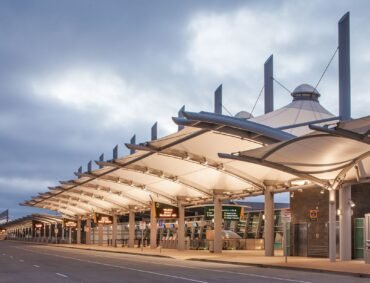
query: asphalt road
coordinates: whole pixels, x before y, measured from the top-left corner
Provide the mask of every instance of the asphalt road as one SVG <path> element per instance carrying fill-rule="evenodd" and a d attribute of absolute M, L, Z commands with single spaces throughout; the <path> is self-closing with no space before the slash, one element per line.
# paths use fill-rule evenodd
<path fill-rule="evenodd" d="M 166 258 L 152 257 L 79 250 L 49 246 L 25 244 L 20 242 L 8 241 L 0 241 L 0 282 L 32 283 L 49 282 L 126 282 L 130 283 L 143 282 L 174 282 L 178 283 L 197 282 L 201 283 L 212 282 L 232 283 L 247 282 L 259 283 L 264 282 L 296 283 L 321 282 L 370 282 L 369 278 L 360 278 L 330 274 L 295 271 L 269 268 L 264 268 L 223 264 L 170 259 Z"/>

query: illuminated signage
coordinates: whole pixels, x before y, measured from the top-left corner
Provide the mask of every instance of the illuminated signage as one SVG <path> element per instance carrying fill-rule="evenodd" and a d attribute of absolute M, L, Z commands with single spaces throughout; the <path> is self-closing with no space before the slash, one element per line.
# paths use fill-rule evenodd
<path fill-rule="evenodd" d="M 222 206 L 222 218 L 225 220 L 240 220 L 242 208 L 239 206 Z M 204 207 L 204 211 L 205 219 L 208 220 L 212 220 L 214 217 L 214 207 L 212 206 L 206 206 Z"/>
<path fill-rule="evenodd" d="M 64 220 L 64 226 L 67 227 L 77 227 L 77 222 L 69 220 Z"/>
<path fill-rule="evenodd" d="M 96 214 L 96 217 L 97 223 L 102 224 L 112 224 L 113 222 L 113 217 L 108 215 L 98 214 Z"/>
<path fill-rule="evenodd" d="M 156 217 L 159 218 L 163 218 L 167 219 L 178 218 L 179 210 L 178 212 L 178 207 L 173 206 L 166 204 L 157 202 L 155 203 Z"/>

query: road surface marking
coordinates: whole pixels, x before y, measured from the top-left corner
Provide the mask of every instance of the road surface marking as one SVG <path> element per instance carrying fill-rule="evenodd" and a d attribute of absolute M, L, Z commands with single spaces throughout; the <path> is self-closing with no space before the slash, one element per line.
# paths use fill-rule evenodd
<path fill-rule="evenodd" d="M 10 259 L 13 259 L 13 256 L 10 256 Z"/>
<path fill-rule="evenodd" d="M 41 266 L 37 265 L 33 265 L 34 267 L 39 268 Z"/>
<path fill-rule="evenodd" d="M 209 271 L 218 273 L 222 273 L 239 275 L 252 277 L 256 277 L 275 280 L 278 281 L 283 281 L 301 283 L 313 283 L 309 281 L 304 281 L 296 279 L 293 279 L 278 277 L 263 275 L 256 274 L 252 273 L 241 272 L 233 271 L 219 270 L 208 268 L 197 267 L 191 266 L 181 265 L 177 264 L 159 263 L 152 261 L 139 260 L 141 264 L 142 263 L 147 263 L 157 265 L 169 266 L 174 267 L 178 267 L 187 269 L 191 269 Z M 98 257 L 108 258 L 112 259 L 112 257 L 110 257 L 102 255 L 98 255 Z M 128 259 L 130 260 L 129 261 L 133 263 L 137 262 L 138 261 Z M 250 268 L 253 266 L 243 266 L 243 268 Z M 225 263 L 221 263 L 224 264 L 230 265 L 231 264 Z"/>
<path fill-rule="evenodd" d="M 82 260 L 82 259 L 65 256 L 56 255 L 54 254 L 42 253 L 23 248 L 15 247 L 15 248 L 27 251 L 32 253 L 41 254 L 67 259 L 74 260 L 87 263 L 106 266 L 127 270 L 134 271 L 142 273 L 150 274 L 164 277 L 173 278 L 175 279 L 187 281 L 201 283 L 210 283 L 208 282 L 180 276 L 171 275 L 169 274 L 156 272 L 145 270 L 123 266 L 112 265 L 95 261 L 86 260 Z"/>
<path fill-rule="evenodd" d="M 193 279 L 185 277 L 180 277 L 168 274 L 154 272 L 146 270 L 142 270 L 123 266 L 112 265 L 88 260 L 84 260 L 76 258 L 71 257 L 45 253 L 39 252 L 34 251 L 17 247 L 15 248 L 24 250 L 35 253 L 58 257 L 62 258 L 71 259 L 83 262 L 107 266 L 135 271 L 139 272 L 152 274 L 157 275 L 174 278 L 189 281 L 203 283 L 208 283 L 206 282 Z M 140 261 L 141 262 L 145 262 L 158 265 L 165 265 L 170 266 L 181 267 L 191 269 L 196 269 L 215 272 L 223 273 L 234 274 L 252 277 L 268 279 L 279 281 L 293 282 L 300 283 L 313 283 L 310 281 L 304 281 L 302 280 L 285 278 L 272 276 L 262 275 L 251 273 L 238 272 L 230 271 L 224 271 L 212 269 L 192 267 L 187 267 L 187 266 L 158 263 L 146 261 Z M 99 256 L 104 258 L 106 256 Z"/>
<path fill-rule="evenodd" d="M 19 262 L 24 262 L 24 260 L 22 259 L 20 259 Z"/>
<path fill-rule="evenodd" d="M 56 273 L 56 275 L 66 278 L 68 278 L 68 276 L 60 273 Z"/>
<path fill-rule="evenodd" d="M 1 255 L 6 256 L 6 254 L 4 253 Z"/>

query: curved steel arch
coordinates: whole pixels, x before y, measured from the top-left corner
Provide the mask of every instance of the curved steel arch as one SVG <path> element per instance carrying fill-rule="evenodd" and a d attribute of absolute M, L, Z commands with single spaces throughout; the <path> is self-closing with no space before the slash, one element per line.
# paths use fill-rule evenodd
<path fill-rule="evenodd" d="M 78 199 L 84 200 L 89 202 L 91 205 L 95 206 L 100 209 L 108 211 L 112 209 L 116 209 L 125 208 L 120 206 L 119 206 L 104 200 L 88 196 L 89 195 L 79 194 L 71 190 L 64 192 L 64 195 L 68 195 L 72 197 L 76 197 Z"/>
<path fill-rule="evenodd" d="M 289 173 L 298 177 L 309 180 L 321 186 L 326 188 L 330 186 L 329 182 L 321 180 L 321 179 L 315 177 L 287 166 L 276 163 L 270 161 L 262 160 L 261 159 L 247 156 L 239 156 L 230 154 L 220 153 L 219 152 L 219 157 L 222 158 L 230 159 L 247 162 L 256 164 L 262 166 L 268 167 L 270 168 L 279 170 L 284 172 Z"/>
<path fill-rule="evenodd" d="M 116 167 L 124 171 L 130 171 L 143 174 L 154 177 L 164 180 L 172 182 L 181 184 L 187 187 L 188 188 L 201 193 L 208 196 L 212 196 L 212 194 L 208 189 L 204 188 L 198 184 L 193 184 L 186 180 L 180 176 L 174 176 L 173 174 L 163 171 L 162 170 L 160 175 L 153 172 L 158 171 L 160 171 L 159 170 L 146 166 L 137 165 L 137 164 L 133 165 L 129 165 L 129 167 L 123 166 L 119 164 L 121 163 L 115 162 L 97 162 L 98 165 L 105 166 L 110 166 L 106 163 L 110 163 L 112 167 Z"/>
<path fill-rule="evenodd" d="M 70 202 L 65 202 L 55 199 L 50 199 L 46 201 L 43 203 L 53 206 L 63 206 L 67 209 L 77 214 L 82 214 L 91 213 L 91 210 L 88 208 L 84 208 L 80 206 L 77 206 L 77 203 L 73 203 L 76 205 L 74 205 Z"/>
<path fill-rule="evenodd" d="M 86 185 L 79 186 L 74 188 L 73 190 L 77 190 L 82 192 L 85 193 L 91 193 L 91 194 L 100 196 L 104 198 L 104 200 L 121 207 L 119 210 L 124 209 L 128 210 L 128 207 L 124 206 L 122 206 L 119 201 L 118 203 L 116 200 L 112 199 L 112 194 L 104 190 L 100 190 L 96 187 L 89 184 L 90 185 L 84 184 Z M 148 205 L 144 203 L 134 199 L 135 198 L 129 198 L 122 194 L 118 195 L 119 194 L 115 194 L 114 197 L 116 197 L 120 199 L 135 201 L 136 203 L 143 204 L 147 206 Z"/>
<path fill-rule="evenodd" d="M 45 203 L 49 202 L 58 203 L 65 205 L 66 205 L 69 207 L 75 208 L 82 209 L 86 211 L 86 213 L 97 212 L 105 213 L 105 210 L 102 210 L 93 205 L 81 201 L 80 199 L 76 200 L 71 200 L 66 196 L 62 196 L 64 197 L 58 196 L 60 197 L 48 199 Z"/>
<path fill-rule="evenodd" d="M 172 198 L 169 196 L 157 191 L 149 185 L 144 184 L 133 180 L 134 179 L 127 179 L 116 177 L 109 178 L 108 176 L 104 176 L 107 178 L 98 178 L 93 181 L 111 182 L 114 183 L 123 187 L 127 187 L 132 188 L 139 190 L 144 190 L 148 192 L 162 197 L 170 202 L 176 202 L 176 199 Z M 128 196 L 127 191 L 126 193 L 124 189 L 120 190 L 122 191 L 123 195 L 127 197 L 135 200 L 135 198 L 131 196 L 129 197 Z M 109 185 L 108 188 L 110 189 Z"/>
<path fill-rule="evenodd" d="M 77 213 L 72 215 L 69 213 L 72 211 L 69 211 L 64 208 L 56 206 L 48 205 L 43 205 L 39 204 L 41 205 L 36 205 L 36 207 L 50 209 L 48 210 L 53 210 L 64 214 L 68 216 L 72 219 L 74 219 L 78 214 Z"/>
<path fill-rule="evenodd" d="M 62 211 L 70 215 L 72 214 L 70 214 L 72 211 L 73 215 L 71 216 L 75 217 L 74 216 L 82 213 L 80 211 L 76 212 L 68 209 L 67 206 L 61 204 L 59 205 L 55 204 L 51 202 L 46 202 L 48 203 L 38 204 L 33 205 L 34 207 L 45 208 L 50 210 L 59 211 L 57 212 L 62 212 Z"/>
<path fill-rule="evenodd" d="M 334 190 L 335 189 L 337 188 L 343 183 L 345 176 L 348 172 L 350 170 L 360 162 L 366 158 L 370 156 L 370 151 L 367 152 L 361 155 L 356 158 L 346 167 L 338 174 L 335 180 L 333 185 L 332 185 Z"/>
<path fill-rule="evenodd" d="M 193 163 L 215 170 L 219 172 L 224 172 L 224 173 L 240 180 L 258 188 L 261 190 L 265 189 L 264 185 L 253 177 L 249 175 L 244 172 L 237 171 L 231 167 L 226 164 L 215 161 L 209 158 L 197 155 L 190 152 L 178 150 L 177 149 L 171 152 L 169 151 L 161 150 L 157 149 L 147 146 L 127 144 L 125 145 L 129 148 L 133 148 L 138 150 L 154 152 L 160 155 L 178 159 L 183 161 Z"/>
<path fill-rule="evenodd" d="M 169 197 L 169 196 L 157 191 L 156 189 L 152 188 L 148 185 L 143 184 L 138 182 L 131 179 L 126 179 L 118 177 L 105 175 L 103 176 L 98 176 L 94 175 L 97 176 L 89 182 L 97 182 L 101 181 L 105 183 L 110 182 L 122 186 L 124 186 L 140 190 L 144 190 L 156 195 L 160 196 L 165 199 L 171 202 L 175 202 L 175 199 Z M 92 188 L 92 189 L 100 187 L 104 187 L 108 191 L 119 191 L 121 196 L 136 202 L 144 205 L 148 205 L 147 203 L 140 201 L 136 198 L 128 194 L 124 189 L 120 189 L 116 188 L 112 189 L 109 185 L 101 185 L 88 183 L 84 182 L 80 183 L 76 180 L 72 180 L 67 182 L 61 182 L 65 185 L 72 186 L 71 188 L 65 188 L 66 191 L 74 189 L 83 186 L 87 188 Z M 105 166 L 109 167 L 111 165 L 107 165 L 105 161 Z M 88 174 L 84 173 L 82 174 L 86 176 Z"/>

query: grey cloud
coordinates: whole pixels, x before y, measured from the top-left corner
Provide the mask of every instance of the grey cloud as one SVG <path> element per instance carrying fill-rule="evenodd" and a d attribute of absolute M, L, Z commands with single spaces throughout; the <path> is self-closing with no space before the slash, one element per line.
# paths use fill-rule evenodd
<path fill-rule="evenodd" d="M 0 178 L 10 178 L 37 179 L 55 182 L 73 177 L 73 171 L 90 160 L 95 159 L 103 152 L 110 158 L 113 146 L 120 143 L 120 154 L 128 153 L 123 145 L 135 132 L 140 142 L 148 139 L 151 125 L 157 119 L 169 119 L 184 103 L 191 111 L 212 110 L 213 91 L 220 83 L 224 83 L 224 105 L 234 114 L 240 110 L 250 111 L 263 83 L 263 61 L 259 70 L 246 68 L 240 74 L 220 76 L 210 73 L 195 73 L 186 55 L 192 39 L 187 29 L 189 22 L 196 15 L 222 15 L 245 9 L 268 17 L 278 14 L 281 21 L 297 22 L 297 26 L 302 27 L 302 33 L 295 34 L 294 38 L 269 51 L 275 54 L 275 75 L 291 89 L 303 82 L 315 84 L 336 46 L 336 27 L 339 17 L 349 9 L 352 13 L 352 61 L 354 102 L 358 103 L 363 100 L 369 87 L 366 77 L 368 66 L 363 63 L 365 58 L 370 58 L 367 48 L 369 44 L 370 26 L 367 12 L 370 5 L 365 1 L 358 1 L 350 4 L 346 1 L 278 1 L 110 1 L 11 1 L 0 2 L 0 154 L 2 161 L 0 165 Z M 39 78 L 44 79 L 73 67 L 95 68 L 100 66 L 108 69 L 139 88 L 144 97 L 147 89 L 155 89 L 155 97 L 163 107 L 156 110 L 148 118 L 146 101 L 142 101 L 143 106 L 137 110 L 136 118 L 118 123 L 105 124 L 102 119 L 107 109 L 79 109 L 60 103 L 50 97 L 42 98 L 35 95 L 28 83 L 29 79 Z M 0 184 L 0 210 L 10 207 L 15 214 L 29 213 L 32 209 L 17 207 L 17 203 L 47 188 L 14 186 L 9 193 L 9 187 Z M 323 95 L 321 101 L 331 112 L 337 112 L 335 106 L 337 78 L 336 62 L 332 64 L 319 88 Z M 291 100 L 290 95 L 276 85 L 276 106 L 283 106 Z M 299 62 L 292 62 L 292 58 L 300 57 L 311 62 L 302 72 L 290 72 Z M 353 105 L 354 116 L 366 115 L 367 109 L 359 105 Z M 262 114 L 262 98 L 254 113 Z M 160 135 L 168 133 L 159 124 Z M 260 26 L 261 30 L 275 28 L 270 26 Z M 228 43 L 220 41 L 220 45 Z"/>

